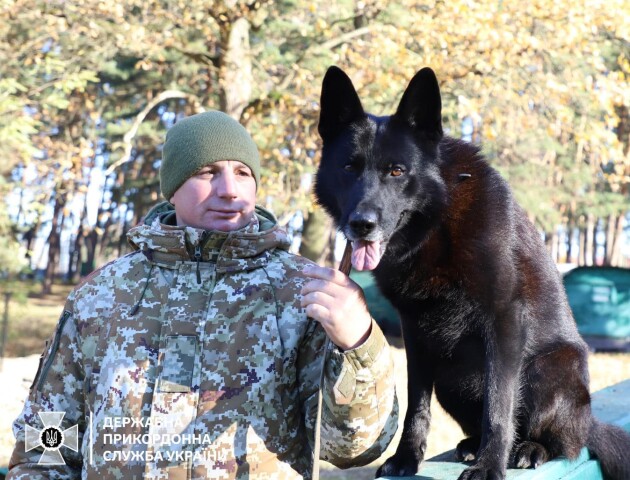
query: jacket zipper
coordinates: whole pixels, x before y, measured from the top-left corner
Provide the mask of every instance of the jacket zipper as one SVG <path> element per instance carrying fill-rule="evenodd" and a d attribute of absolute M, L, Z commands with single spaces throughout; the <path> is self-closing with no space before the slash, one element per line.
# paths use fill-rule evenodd
<path fill-rule="evenodd" d="M 202 249 L 206 242 L 208 237 L 207 232 L 203 232 L 201 237 L 199 241 L 195 246 L 193 259 L 196 261 L 196 275 L 197 283 L 200 284 L 202 283 L 201 279 L 200 268 L 200 264 L 202 257 Z"/>
<path fill-rule="evenodd" d="M 60 318 L 59 323 L 51 348 L 50 353 L 40 373 L 40 376 L 37 382 L 36 390 L 40 391 L 44 381 L 47 377 L 48 371 L 51 367 L 58 349 L 59 348 L 60 338 L 65 324 L 67 320 L 71 315 L 71 312 L 65 310 Z"/>

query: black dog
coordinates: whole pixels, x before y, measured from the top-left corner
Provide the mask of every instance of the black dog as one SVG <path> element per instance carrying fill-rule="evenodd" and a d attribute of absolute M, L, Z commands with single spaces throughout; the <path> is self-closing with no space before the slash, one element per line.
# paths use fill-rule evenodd
<path fill-rule="evenodd" d="M 408 407 L 402 437 L 396 453 L 381 466 L 377 475 L 414 475 L 424 456 L 430 419 L 430 399 L 433 388 L 441 405 L 460 425 L 467 436 L 457 447 L 458 458 L 475 462 L 461 474 L 460 479 L 503 479 L 508 467 L 533 468 L 558 455 L 575 458 L 585 444 L 600 458 L 605 474 L 618 480 L 630 480 L 630 436 L 619 428 L 597 422 L 591 415 L 586 347 L 578 333 L 558 273 L 534 226 L 516 203 L 508 185 L 471 144 L 442 135 L 440 87 L 432 70 L 425 67 L 411 81 L 394 116 L 378 117 L 365 113 L 350 79 L 339 68 L 330 67 L 323 81 L 319 130 L 324 145 L 315 188 L 316 197 L 353 245 L 353 266 L 372 271 L 379 287 L 400 313 L 408 363 Z"/>

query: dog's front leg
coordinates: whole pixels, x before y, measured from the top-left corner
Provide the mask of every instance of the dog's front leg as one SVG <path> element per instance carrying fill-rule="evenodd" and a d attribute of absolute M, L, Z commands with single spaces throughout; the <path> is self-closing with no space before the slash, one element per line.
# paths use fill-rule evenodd
<path fill-rule="evenodd" d="M 409 334 L 409 331 L 405 329 L 405 322 L 403 321 L 403 335 L 405 339 L 406 348 L 408 383 L 408 405 L 401 438 L 395 454 L 386 461 L 377 471 L 376 477 L 387 476 L 411 476 L 417 473 L 419 466 L 423 459 L 426 449 L 426 440 L 428 435 L 430 422 L 430 405 L 433 386 L 433 368 L 430 360 L 425 354 L 425 349 L 418 345 L 417 336 Z"/>
<path fill-rule="evenodd" d="M 519 305 L 513 304 L 494 316 L 493 325 L 487 330 L 484 392 L 482 435 L 476 463 L 461 474 L 458 480 L 500 480 L 505 478 L 509 453 L 514 440 L 515 430 L 515 416 L 517 407 L 520 376 L 525 340 L 525 328 L 521 316 L 522 310 Z"/>

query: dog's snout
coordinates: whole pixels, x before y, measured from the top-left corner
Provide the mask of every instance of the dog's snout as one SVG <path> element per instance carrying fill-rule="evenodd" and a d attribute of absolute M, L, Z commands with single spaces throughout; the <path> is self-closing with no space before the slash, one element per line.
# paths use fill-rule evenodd
<path fill-rule="evenodd" d="M 354 233 L 358 236 L 363 237 L 368 235 L 374 231 L 377 225 L 378 220 L 376 212 L 369 211 L 367 212 L 355 212 L 350 216 L 349 221 L 349 225 Z"/>

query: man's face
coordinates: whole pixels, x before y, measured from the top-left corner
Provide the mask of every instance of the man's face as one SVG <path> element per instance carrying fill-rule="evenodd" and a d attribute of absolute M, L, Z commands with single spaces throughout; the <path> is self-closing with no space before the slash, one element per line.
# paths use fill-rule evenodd
<path fill-rule="evenodd" d="M 187 226 L 208 230 L 231 231 L 242 228 L 250 222 L 255 208 L 256 197 L 256 182 L 249 167 L 238 161 L 226 160 L 216 162 L 203 168 L 196 174 L 183 183 L 173 195 L 170 201 L 175 207 L 176 216 L 178 225 Z"/>

